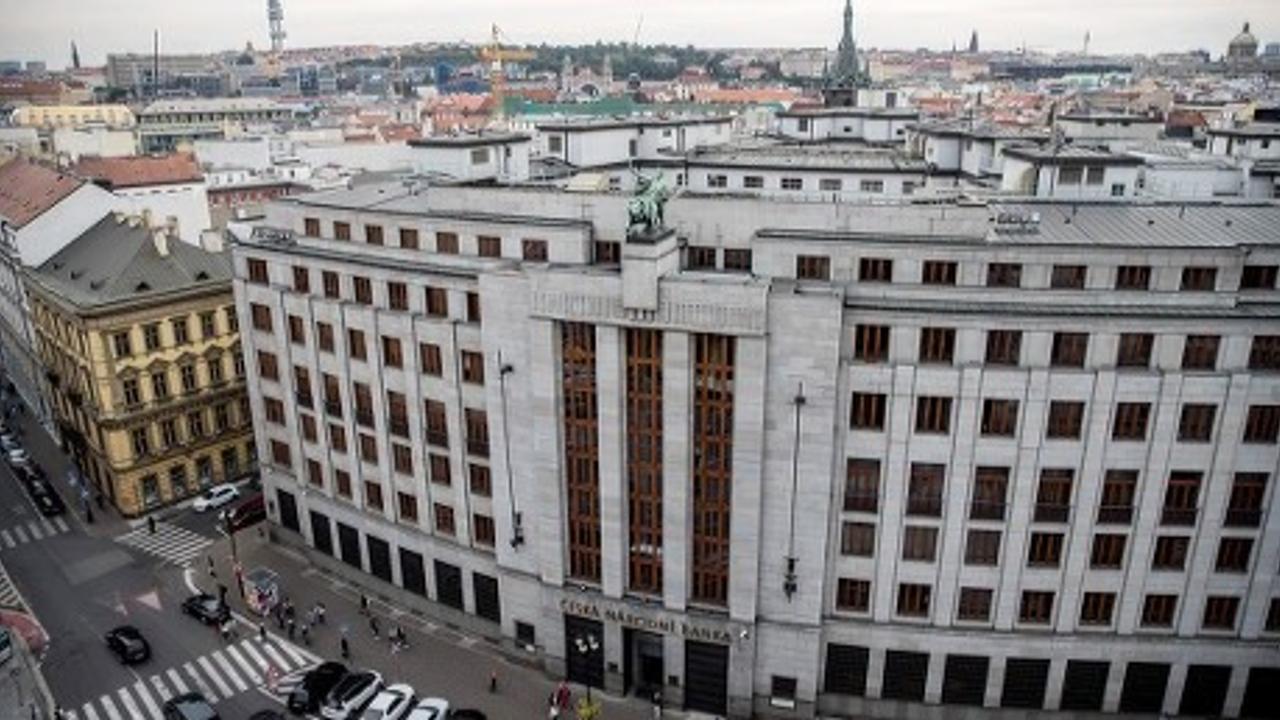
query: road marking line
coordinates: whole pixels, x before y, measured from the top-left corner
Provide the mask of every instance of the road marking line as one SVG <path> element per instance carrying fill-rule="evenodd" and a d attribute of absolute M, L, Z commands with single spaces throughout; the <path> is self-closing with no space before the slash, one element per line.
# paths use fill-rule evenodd
<path fill-rule="evenodd" d="M 253 685 L 258 685 L 262 684 L 262 679 L 254 666 L 241 655 L 234 645 L 226 647 L 227 655 L 233 659 Z"/>
<path fill-rule="evenodd" d="M 146 707 L 149 713 L 154 720 L 161 720 L 161 715 L 159 707 L 152 697 L 145 684 L 140 680 L 135 683 L 134 688 L 135 693 Z"/>
<path fill-rule="evenodd" d="M 0 530 L 0 535 L 8 548 L 13 548 L 16 544 L 13 539 L 10 535 L 8 529 L 3 529 L 5 530 Z"/>
<path fill-rule="evenodd" d="M 85 703 L 82 708 L 85 716 L 85 720 L 100 720 L 98 715 L 91 703 Z"/>
<path fill-rule="evenodd" d="M 249 685 L 242 680 L 221 650 L 215 650 L 212 654 L 213 658 L 221 669 L 228 677 L 240 692 L 248 691 Z"/>
<path fill-rule="evenodd" d="M 72 710 L 67 710 L 69 711 L 64 711 L 64 713 L 66 720 L 78 720 L 78 715 L 76 711 Z"/>
<path fill-rule="evenodd" d="M 150 677 L 150 681 L 156 693 L 159 697 L 162 703 L 175 695 L 164 683 L 161 675 L 157 674 Z"/>
<path fill-rule="evenodd" d="M 269 664 L 251 643 L 251 641 L 247 639 L 241 642 L 241 646 L 252 658 L 264 672 L 268 668 Z"/>
<path fill-rule="evenodd" d="M 189 662 L 185 662 L 183 668 L 193 681 L 200 692 L 212 703 L 217 702 L 218 697 L 204 681 L 204 679 L 196 672 L 194 666 Z"/>
<path fill-rule="evenodd" d="M 117 692 L 122 704 L 126 711 L 130 720 L 134 720 L 143 717 L 142 712 L 128 691 L 126 687 L 122 687 Z"/>
<path fill-rule="evenodd" d="M 54 518 L 54 524 L 58 527 L 61 532 L 69 532 L 70 528 L 64 519 L 60 517 Z"/>
<path fill-rule="evenodd" d="M 27 526 L 34 540 L 42 539 L 43 535 L 41 532 L 39 524 L 34 521 L 29 521 Z"/>
<path fill-rule="evenodd" d="M 13 531 L 15 536 L 18 540 L 20 545 L 29 542 L 25 532 L 21 526 L 14 526 Z"/>
<path fill-rule="evenodd" d="M 110 695 L 103 695 L 100 700 L 106 714 L 111 720 L 123 720 Z"/>
<path fill-rule="evenodd" d="M 42 527 L 47 535 L 50 537 L 59 533 L 57 529 L 47 518 L 42 518 L 40 522 Z"/>
<path fill-rule="evenodd" d="M 166 672 L 171 684 L 173 685 L 176 691 L 176 694 L 184 694 L 190 691 L 189 688 L 177 672 L 176 668 L 169 668 Z"/>
<path fill-rule="evenodd" d="M 308 660 L 303 656 L 298 648 L 291 643 L 282 641 L 276 641 L 280 647 L 290 658 L 298 666 L 302 666 L 308 664 Z"/>
<path fill-rule="evenodd" d="M 282 672 L 289 670 L 291 665 L 272 645 L 268 644 L 263 647 L 264 652 L 271 657 L 277 668 Z"/>
<path fill-rule="evenodd" d="M 200 656 L 196 661 L 205 672 L 214 682 L 217 686 L 223 697 L 228 698 L 235 694 L 230 686 L 226 682 L 217 672 L 210 661 L 207 656 Z"/>

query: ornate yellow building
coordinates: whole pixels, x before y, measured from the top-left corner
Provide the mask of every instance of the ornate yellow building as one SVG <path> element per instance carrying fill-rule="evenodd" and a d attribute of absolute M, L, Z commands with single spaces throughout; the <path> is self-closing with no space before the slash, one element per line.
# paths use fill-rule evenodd
<path fill-rule="evenodd" d="M 149 218 L 108 215 L 43 264 L 27 272 L 25 282 L 30 297 L 38 354 L 46 369 L 48 393 L 66 443 L 87 481 L 126 516 L 135 516 L 182 499 L 208 485 L 240 477 L 257 466 L 228 256 L 181 242 L 171 228 L 150 226 Z"/>

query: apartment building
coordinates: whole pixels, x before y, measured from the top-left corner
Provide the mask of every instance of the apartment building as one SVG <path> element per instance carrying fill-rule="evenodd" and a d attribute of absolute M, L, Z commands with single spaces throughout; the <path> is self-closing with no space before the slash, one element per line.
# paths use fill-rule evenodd
<path fill-rule="evenodd" d="M 286 198 L 269 206 L 265 221 L 233 251 L 236 295 L 269 514 L 283 540 L 402 603 L 492 638 L 569 679 L 619 693 L 661 691 L 669 706 L 725 716 L 989 717 L 993 712 L 1136 713 L 1272 717 L 1280 703 L 1280 506 L 1274 499 L 1280 448 L 1280 206 L 1023 201 L 910 204 L 829 204 L 745 196 L 683 194 L 666 206 L 668 233 L 627 241 L 625 196 L 538 188 L 390 184 Z"/>

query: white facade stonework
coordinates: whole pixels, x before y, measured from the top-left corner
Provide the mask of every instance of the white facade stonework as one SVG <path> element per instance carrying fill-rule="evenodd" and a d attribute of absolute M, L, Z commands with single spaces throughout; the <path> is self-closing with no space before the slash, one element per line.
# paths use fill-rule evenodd
<path fill-rule="evenodd" d="M 1032 708 L 1081 717 L 1120 711 L 1237 717 L 1274 711 L 1280 664 L 1280 504 L 1274 501 L 1280 444 L 1280 321 L 1275 268 L 1280 262 L 1280 206 L 1051 203 L 853 205 L 690 194 L 667 205 L 668 236 L 626 241 L 623 196 L 506 187 L 406 187 L 394 184 L 278 200 L 253 238 L 235 246 L 236 294 L 270 517 L 319 562 L 343 567 L 381 592 L 532 654 L 551 673 L 630 693 L 656 679 L 667 705 L 729 716 L 979 717 L 1004 707 L 1012 718 Z M 638 517 L 632 494 L 631 348 L 627 335 L 641 329 L 661 334 L 661 588 L 636 589 L 631 543 Z M 706 386 L 700 386 L 699 346 L 709 336 L 732 337 L 732 401 L 726 592 L 718 599 L 699 596 L 699 503 L 707 501 Z M 570 449 L 586 441 L 594 451 L 598 576 L 575 576 Z M 594 352 L 593 440 L 568 435 L 565 367 L 565 333 L 585 322 Z M 997 518 L 975 512 L 977 475 L 991 467 L 1008 473 Z M 868 507 L 847 483 L 852 461 L 877 465 Z M 1163 538 L 1187 538 L 1180 569 L 1152 567 Z M 1186 362 L 1189 335 L 1219 338 L 1209 365 Z M 1043 471 L 1070 470 L 1071 482 L 1059 502 L 1046 501 Z M 1137 472 L 1131 497 L 1121 503 L 1104 482 L 1116 470 Z M 926 498 L 911 476 L 923 464 L 941 467 L 942 485 Z M 1119 432 L 1125 402 L 1149 405 L 1140 433 Z M 1099 534 L 1125 536 L 1118 560 L 1099 562 Z M 989 562 L 975 556 L 973 531 L 999 532 Z M 996 331 L 1019 332 L 1012 358 L 991 355 Z M 845 523 L 871 525 L 872 548 L 852 548 Z M 1083 402 L 1076 430 L 1063 434 L 1062 402 Z M 1199 473 L 1191 499 L 1169 490 L 1171 477 Z M 1158 619 L 1147 607 L 1152 595 L 1176 595 L 1173 611 Z M 882 353 L 866 350 L 869 326 L 888 327 Z M 985 409 L 989 400 L 1017 402 L 1002 425 Z M 852 422 L 870 396 L 881 397 L 875 421 Z M 928 588 L 924 605 L 905 602 L 904 584 Z M 970 589 L 990 591 L 984 616 L 975 616 Z M 1186 416 L 1212 404 L 1207 431 Z M 1087 336 L 1076 360 L 1066 348 L 1075 333 Z M 1240 483 L 1266 476 L 1260 495 Z M 846 593 L 850 581 L 866 581 L 865 593 Z M 371 413 L 357 411 L 367 387 Z M 927 398 L 948 399 L 940 415 Z"/>

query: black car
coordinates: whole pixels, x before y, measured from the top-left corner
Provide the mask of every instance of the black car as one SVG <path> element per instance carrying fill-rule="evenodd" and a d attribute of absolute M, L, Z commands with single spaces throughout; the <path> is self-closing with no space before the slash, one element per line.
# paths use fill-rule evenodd
<path fill-rule="evenodd" d="M 221 624 L 230 618 L 230 612 L 228 607 L 219 601 L 217 597 L 207 593 L 199 593 L 184 600 L 182 604 L 182 611 L 194 617 L 207 625 Z"/>
<path fill-rule="evenodd" d="M 248 720 L 285 720 L 285 716 L 280 713 L 273 710 L 261 710 L 250 716 Z"/>
<path fill-rule="evenodd" d="M 146 661 L 151 653 L 148 641 L 144 638 L 138 629 L 132 626 L 124 625 L 115 628 L 106 633 L 105 638 L 106 645 L 118 658 L 121 663 L 129 664 Z"/>
<path fill-rule="evenodd" d="M 38 509 L 44 517 L 53 517 L 66 513 L 66 505 L 46 480 L 35 478 L 28 481 L 28 493 Z"/>
<path fill-rule="evenodd" d="M 174 697 L 164 703 L 163 710 L 163 720 L 220 720 L 219 715 L 201 693 L 191 692 Z"/>
<path fill-rule="evenodd" d="M 289 711 L 296 713 L 313 713 L 318 711 L 320 704 L 332 688 L 336 685 L 348 674 L 348 670 L 343 664 L 336 662 L 324 662 L 306 673 L 299 683 L 290 693 L 287 704 Z"/>
<path fill-rule="evenodd" d="M 451 711 L 449 715 L 449 720 L 487 720 L 486 714 L 479 710 L 475 709 L 457 709 Z"/>

